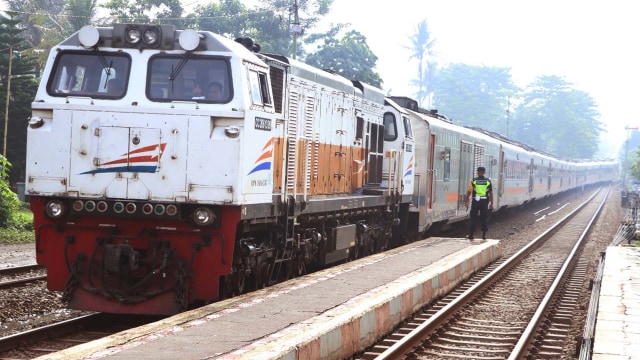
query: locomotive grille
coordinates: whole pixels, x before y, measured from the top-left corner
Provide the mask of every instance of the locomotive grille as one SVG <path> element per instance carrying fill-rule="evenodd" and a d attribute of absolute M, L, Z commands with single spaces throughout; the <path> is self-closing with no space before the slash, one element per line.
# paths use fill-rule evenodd
<path fill-rule="evenodd" d="M 270 70 L 271 83 L 274 100 L 274 104 L 275 112 L 280 113 L 282 112 L 282 102 L 284 91 L 283 87 L 284 81 L 284 71 L 271 65 Z"/>
<path fill-rule="evenodd" d="M 294 190 L 296 181 L 297 147 L 298 112 L 299 94 L 292 91 L 290 95 L 289 110 L 287 126 L 288 143 L 287 144 L 287 167 L 286 182 L 287 180 L 286 189 L 289 190 Z"/>

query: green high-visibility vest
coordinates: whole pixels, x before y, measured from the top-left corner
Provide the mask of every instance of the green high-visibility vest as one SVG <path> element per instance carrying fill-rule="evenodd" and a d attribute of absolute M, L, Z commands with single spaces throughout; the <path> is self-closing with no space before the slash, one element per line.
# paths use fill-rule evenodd
<path fill-rule="evenodd" d="M 474 186 L 475 192 L 475 196 L 486 197 L 487 195 L 487 190 L 491 183 L 488 179 L 474 179 L 472 182 Z"/>

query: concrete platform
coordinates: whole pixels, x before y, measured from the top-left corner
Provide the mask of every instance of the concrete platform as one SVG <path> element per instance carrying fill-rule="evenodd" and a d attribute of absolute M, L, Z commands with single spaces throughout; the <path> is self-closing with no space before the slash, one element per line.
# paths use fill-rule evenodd
<path fill-rule="evenodd" d="M 445 294 L 459 283 L 502 255 L 502 245 L 496 240 L 479 241 L 439 238 L 426 240 L 334 267 L 248 294 L 212 304 L 150 324 L 42 357 L 38 359 L 215 359 L 342 359 L 367 348 L 411 314 Z"/>
<path fill-rule="evenodd" d="M 612 360 L 635 359 L 640 358 L 640 247 L 612 247 L 607 248 L 600 293 L 595 331 L 592 359 L 597 360 Z"/>

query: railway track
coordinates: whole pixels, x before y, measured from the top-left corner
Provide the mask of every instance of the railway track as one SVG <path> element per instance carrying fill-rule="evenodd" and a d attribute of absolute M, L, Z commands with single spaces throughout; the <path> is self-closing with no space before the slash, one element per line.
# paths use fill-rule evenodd
<path fill-rule="evenodd" d="M 56 352 L 67 348 L 94 340 L 125 330 L 140 326 L 161 319 L 161 316 L 134 315 L 95 313 L 63 321 L 5 337 L 0 338 L 0 360 L 9 359 L 31 359 Z"/>
<path fill-rule="evenodd" d="M 46 280 L 46 272 L 45 268 L 39 265 L 27 265 L 29 266 L 24 266 L 0 269 L 0 289 L 7 289 L 26 285 L 35 281 Z"/>
<path fill-rule="evenodd" d="M 563 342 L 573 340 L 566 338 L 579 291 L 575 288 L 585 281 L 585 261 L 579 260 L 583 240 L 600 211 L 609 193 L 601 190 L 580 206 L 513 255 L 505 257 L 441 300 L 428 310 L 414 318 L 360 357 L 360 359 L 459 359 L 463 358 L 484 359 L 562 358 Z"/>

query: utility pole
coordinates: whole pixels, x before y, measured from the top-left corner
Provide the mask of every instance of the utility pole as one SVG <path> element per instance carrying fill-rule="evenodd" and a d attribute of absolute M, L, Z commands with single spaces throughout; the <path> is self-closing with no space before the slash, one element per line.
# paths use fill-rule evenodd
<path fill-rule="evenodd" d="M 293 34 L 293 51 L 292 58 L 296 60 L 297 48 L 297 40 L 298 36 L 302 35 L 302 34 L 304 30 L 299 21 L 298 0 L 294 0 L 293 10 L 294 14 L 294 21 L 291 26 L 291 31 Z"/>
<path fill-rule="evenodd" d="M 627 191 L 626 178 L 628 170 L 628 157 L 629 139 L 630 131 L 633 130 L 639 130 L 639 128 L 637 127 L 629 127 L 628 125 L 624 127 L 627 132 L 626 134 L 625 149 L 625 158 L 623 168 L 623 188 L 626 194 Z"/>
<path fill-rule="evenodd" d="M 12 69 L 13 46 L 11 44 L 9 50 L 9 58 L 8 71 L 7 86 L 6 99 L 5 108 L 4 131 L 3 155 L 6 159 L 7 149 L 7 143 L 8 123 L 9 119 L 8 116 L 9 112 L 10 92 Z"/>

